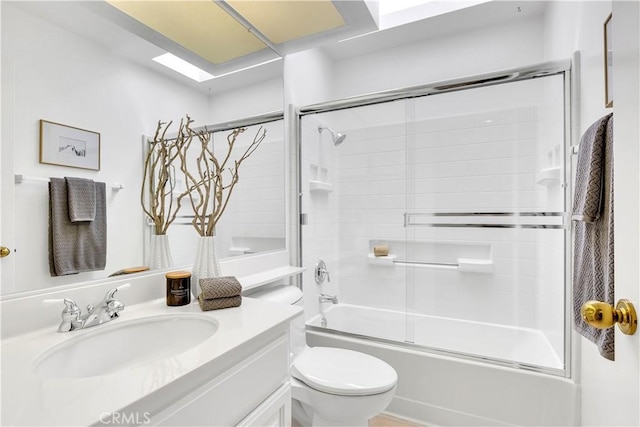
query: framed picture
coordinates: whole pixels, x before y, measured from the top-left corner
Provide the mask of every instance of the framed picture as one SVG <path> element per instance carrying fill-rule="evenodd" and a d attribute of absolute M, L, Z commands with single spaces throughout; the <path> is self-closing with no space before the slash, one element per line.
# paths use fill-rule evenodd
<path fill-rule="evenodd" d="M 51 122 L 44 120 L 40 120 L 40 163 L 95 170 L 100 170 L 100 134 L 95 132 Z"/>
<path fill-rule="evenodd" d="M 604 24 L 604 66 L 605 88 L 605 107 L 609 108 L 613 107 L 613 85 L 612 81 L 613 73 L 613 60 L 612 37 L 612 14 L 610 14 Z"/>

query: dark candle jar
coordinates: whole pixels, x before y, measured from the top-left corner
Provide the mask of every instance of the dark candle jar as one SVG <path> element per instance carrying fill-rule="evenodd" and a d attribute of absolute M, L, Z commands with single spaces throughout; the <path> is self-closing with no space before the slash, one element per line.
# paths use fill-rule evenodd
<path fill-rule="evenodd" d="M 166 273 L 166 304 L 169 306 L 180 306 L 189 304 L 191 301 L 191 273 L 186 271 L 176 271 L 172 272 Z"/>

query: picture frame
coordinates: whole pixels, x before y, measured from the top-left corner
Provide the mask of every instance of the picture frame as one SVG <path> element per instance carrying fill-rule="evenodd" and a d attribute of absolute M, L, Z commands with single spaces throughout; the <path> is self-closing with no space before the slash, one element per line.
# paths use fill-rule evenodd
<path fill-rule="evenodd" d="M 40 119 L 40 163 L 92 170 L 100 170 L 100 134 L 95 132 L 75 127 Z"/>
<path fill-rule="evenodd" d="M 613 108 L 613 84 L 612 80 L 613 74 L 613 59 L 612 36 L 612 14 L 609 14 L 604 23 L 604 69 L 605 91 L 605 108 Z"/>

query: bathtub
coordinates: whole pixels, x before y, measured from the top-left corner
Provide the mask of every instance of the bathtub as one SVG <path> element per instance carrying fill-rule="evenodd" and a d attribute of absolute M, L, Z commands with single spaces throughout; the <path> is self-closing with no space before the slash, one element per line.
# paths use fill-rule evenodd
<path fill-rule="evenodd" d="M 337 303 L 325 309 L 326 326 L 323 326 L 323 314 L 316 316 L 307 322 L 307 343 L 311 346 L 324 346 L 346 348 L 364 352 L 385 360 L 395 368 L 399 376 L 397 392 L 387 411 L 395 415 L 420 421 L 428 425 L 454 426 L 465 425 L 491 426 L 496 425 L 566 426 L 579 424 L 577 389 L 573 381 L 562 376 L 562 363 L 540 331 L 532 329 L 510 327 L 421 315 L 411 315 L 409 323 L 406 314 L 402 312 Z"/>

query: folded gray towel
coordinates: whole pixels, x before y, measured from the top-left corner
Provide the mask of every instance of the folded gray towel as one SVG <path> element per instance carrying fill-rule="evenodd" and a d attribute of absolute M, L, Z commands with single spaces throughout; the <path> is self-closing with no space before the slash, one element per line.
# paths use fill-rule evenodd
<path fill-rule="evenodd" d="M 226 308 L 237 307 L 241 305 L 242 298 L 241 296 L 227 297 L 211 299 L 203 299 L 201 293 L 198 298 L 198 301 L 202 311 L 207 311 Z"/>
<path fill-rule="evenodd" d="M 106 187 L 104 183 L 96 182 L 96 213 L 94 221 L 70 222 L 69 215 L 66 180 L 58 178 L 51 178 L 49 185 L 49 254 L 50 275 L 58 276 L 105 269 L 106 261 Z"/>
<path fill-rule="evenodd" d="M 96 186 L 93 180 L 73 177 L 65 177 L 67 188 L 67 193 L 69 213 L 69 218 L 71 222 L 88 221 L 94 221 L 96 214 Z"/>
<path fill-rule="evenodd" d="M 200 279 L 199 282 L 203 299 L 211 299 L 240 296 L 242 290 L 242 286 L 234 276 L 225 276 L 221 277 Z"/>
<path fill-rule="evenodd" d="M 592 327 L 582 320 L 580 309 L 587 300 L 597 300 L 614 304 L 614 219 L 613 210 L 614 206 L 613 187 L 613 118 L 610 114 L 596 121 L 585 133 L 581 139 L 578 156 L 574 200 L 571 219 L 575 220 L 574 235 L 573 305 L 574 325 L 577 332 L 596 344 L 601 355 L 610 360 L 614 360 L 614 328 L 601 330 Z"/>

